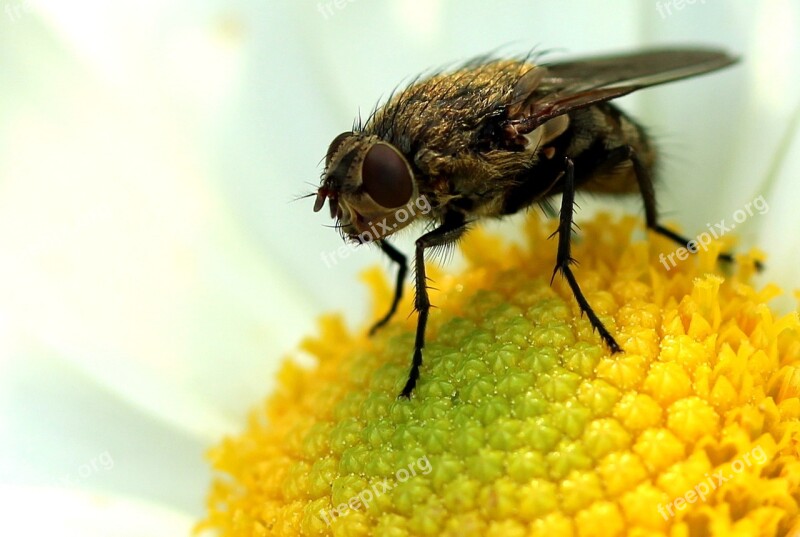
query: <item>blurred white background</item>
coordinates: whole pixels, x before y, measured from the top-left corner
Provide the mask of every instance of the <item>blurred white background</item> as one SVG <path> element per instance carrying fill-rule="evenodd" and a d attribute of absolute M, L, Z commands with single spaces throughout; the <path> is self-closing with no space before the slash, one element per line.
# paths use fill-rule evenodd
<path fill-rule="evenodd" d="M 356 275 L 366 266 L 387 262 L 367 247 L 329 268 L 320 257 L 342 245 L 324 213 L 312 213 L 313 200 L 292 200 L 315 189 L 328 143 L 398 83 L 423 70 L 497 49 L 510 55 L 534 48 L 557 49 L 552 58 L 666 44 L 713 44 L 743 56 L 742 64 L 722 72 L 640 93 L 619 102 L 649 126 L 666 154 L 659 199 L 664 214 L 692 236 L 763 194 L 770 211 L 750 218 L 741 228 L 745 247 L 758 244 L 769 256 L 764 278 L 795 289 L 800 258 L 800 137 L 797 130 L 800 111 L 800 3 L 789 0 L 683 0 L 595 2 L 438 0 L 162 1 L 74 2 L 0 0 L 0 508 L 6 525 L 23 520 L 55 535 L 175 535 L 201 516 L 209 475 L 202 454 L 225 433 L 239 430 L 247 412 L 269 392 L 278 363 L 314 325 L 319 312 L 343 309 L 354 328 L 364 321 L 369 300 Z M 584 215 L 608 200 L 581 200 Z M 640 202 L 634 198 L 620 208 L 642 215 Z M 123 531 L 118 521 L 133 518 Z"/>

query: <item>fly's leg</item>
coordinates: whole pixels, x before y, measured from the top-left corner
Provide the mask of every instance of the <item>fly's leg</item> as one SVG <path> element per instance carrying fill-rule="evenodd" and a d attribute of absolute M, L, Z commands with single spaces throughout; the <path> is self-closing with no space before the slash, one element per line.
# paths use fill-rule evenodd
<path fill-rule="evenodd" d="M 381 249 L 394 263 L 398 265 L 398 270 L 393 300 L 388 312 L 370 328 L 369 333 L 371 336 L 379 329 L 386 325 L 395 314 L 403 294 L 403 286 L 407 271 L 408 266 L 406 256 L 384 240 L 380 240 L 378 244 Z"/>
<path fill-rule="evenodd" d="M 670 239 L 695 254 L 697 249 L 689 239 L 662 226 L 658 222 L 658 217 L 655 193 L 653 181 L 648 169 L 644 166 L 632 146 L 628 145 L 611 150 L 607 163 L 611 165 L 627 160 L 631 161 L 643 201 L 645 212 L 646 225 L 655 232 Z M 717 257 L 724 262 L 735 262 L 732 253 L 724 252 Z M 755 264 L 758 271 L 764 268 L 759 260 Z"/>
<path fill-rule="evenodd" d="M 424 258 L 424 251 L 428 248 L 449 245 L 458 240 L 467 228 L 463 215 L 456 213 L 446 215 L 441 225 L 417 239 L 415 243 L 415 306 L 418 316 L 413 358 L 407 381 L 399 396 L 409 398 L 420 376 L 420 368 L 422 364 L 422 352 L 425 342 L 425 331 L 430 307 Z"/>
<path fill-rule="evenodd" d="M 621 352 L 621 348 L 608 330 L 597 316 L 583 294 L 572 271 L 571 266 L 575 261 L 571 256 L 571 238 L 573 222 L 575 189 L 574 176 L 574 162 L 566 157 L 565 162 L 566 169 L 563 173 L 564 183 L 558 230 L 558 247 L 556 264 L 550 283 L 559 271 L 568 283 L 578 303 L 582 313 L 586 314 L 593 329 L 597 331 L 601 338 L 613 353 Z"/>

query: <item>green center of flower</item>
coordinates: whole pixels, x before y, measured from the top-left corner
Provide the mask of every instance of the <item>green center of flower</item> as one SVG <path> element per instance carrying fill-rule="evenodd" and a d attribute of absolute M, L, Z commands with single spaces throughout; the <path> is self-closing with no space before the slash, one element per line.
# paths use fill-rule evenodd
<path fill-rule="evenodd" d="M 584 226 L 573 255 L 582 263 L 575 271 L 588 300 L 626 352 L 611 356 L 581 314 L 565 282 L 550 284 L 555 244 L 546 240 L 553 223 L 530 219 L 527 248 L 512 247 L 477 232 L 463 245 L 470 265 L 459 275 L 434 274 L 436 291 L 421 379 L 411 401 L 395 397 L 406 380 L 414 331 L 413 321 L 401 315 L 374 338 L 348 332 L 339 317 L 325 317 L 320 335 L 303 344 L 320 362 L 310 370 L 288 361 L 281 372 L 281 385 L 240 436 L 226 440 L 210 455 L 219 474 L 211 494 L 209 517 L 201 526 L 216 528 L 222 535 L 445 535 L 472 536 L 676 534 L 693 535 L 784 535 L 797 522 L 800 475 L 797 447 L 800 436 L 800 324 L 795 314 L 778 319 L 763 303 L 774 295 L 773 287 L 758 293 L 736 276 L 727 279 L 703 272 L 714 266 L 713 250 L 669 270 L 657 263 L 658 249 L 672 247 L 663 241 L 630 242 L 633 219 L 614 222 L 603 216 Z M 385 282 L 373 275 L 371 281 L 381 302 L 387 298 Z"/>

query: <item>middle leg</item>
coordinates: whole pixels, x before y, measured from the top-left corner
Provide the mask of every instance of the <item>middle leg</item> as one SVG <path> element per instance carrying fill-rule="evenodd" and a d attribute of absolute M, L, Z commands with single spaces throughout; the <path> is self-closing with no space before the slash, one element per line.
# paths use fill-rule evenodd
<path fill-rule="evenodd" d="M 560 272 L 567 281 L 578 303 L 582 313 L 586 314 L 593 329 L 597 331 L 601 338 L 613 353 L 620 353 L 622 349 L 594 311 L 583 294 L 571 268 L 575 260 L 571 256 L 571 239 L 574 211 L 575 184 L 574 175 L 574 163 L 568 156 L 565 160 L 565 169 L 563 173 L 564 183 L 558 230 L 556 232 L 558 236 L 558 248 L 556 264 L 551 280 L 551 285 L 556 273 Z"/>

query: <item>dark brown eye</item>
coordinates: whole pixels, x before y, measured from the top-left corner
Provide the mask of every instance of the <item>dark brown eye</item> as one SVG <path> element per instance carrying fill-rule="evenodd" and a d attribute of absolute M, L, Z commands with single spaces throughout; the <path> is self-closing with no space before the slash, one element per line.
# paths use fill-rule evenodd
<path fill-rule="evenodd" d="M 393 147 L 384 143 L 378 143 L 368 150 L 362 166 L 362 179 L 364 188 L 374 201 L 386 208 L 393 208 L 407 204 L 413 192 L 413 179 L 408 165 L 405 158 Z"/>
<path fill-rule="evenodd" d="M 351 132 L 343 132 L 335 137 L 329 146 L 326 156 L 326 168 L 330 163 L 331 159 L 338 149 L 343 141 L 354 134 Z"/>

